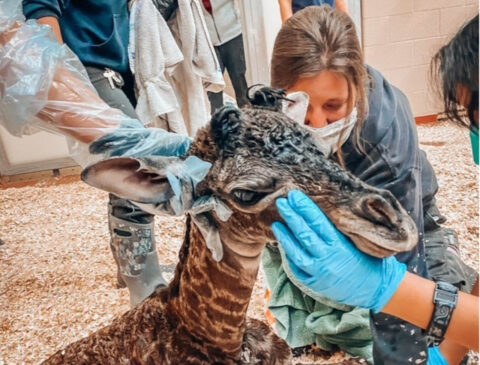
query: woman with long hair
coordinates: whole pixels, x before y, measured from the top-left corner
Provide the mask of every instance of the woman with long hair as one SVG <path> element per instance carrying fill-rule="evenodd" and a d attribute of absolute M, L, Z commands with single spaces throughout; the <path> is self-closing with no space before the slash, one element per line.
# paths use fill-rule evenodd
<path fill-rule="evenodd" d="M 285 90 L 288 94 L 302 92 L 308 95 L 308 105 L 302 122 L 309 127 L 316 138 L 324 143 L 323 147 L 328 155 L 362 180 L 376 187 L 387 189 L 394 194 L 416 223 L 419 234 L 418 244 L 413 250 L 396 255 L 396 259 L 406 265 L 407 270 L 422 277 L 449 283 L 466 292 L 478 291 L 477 274 L 448 249 L 450 244 L 446 232 L 440 224 L 445 220 L 436 207 L 434 197 L 438 187 L 434 172 L 423 151 L 419 149 L 414 120 L 408 100 L 402 92 L 391 84 L 375 69 L 364 64 L 364 59 L 353 22 L 348 15 L 327 6 L 307 8 L 297 13 L 284 24 L 277 37 L 272 55 L 271 82 L 273 87 Z M 371 325 L 373 336 L 373 357 L 376 364 L 423 363 L 427 361 L 427 338 L 421 329 L 390 315 L 376 311 L 371 313 Z M 467 349 L 449 345 L 447 340 L 442 345 L 446 352 L 454 352 L 453 358 L 462 358 Z M 443 249 L 430 254 L 424 243 L 425 236 Z M 282 244 L 285 236 L 276 236 Z M 441 256 L 446 254 L 455 256 L 450 259 Z"/>

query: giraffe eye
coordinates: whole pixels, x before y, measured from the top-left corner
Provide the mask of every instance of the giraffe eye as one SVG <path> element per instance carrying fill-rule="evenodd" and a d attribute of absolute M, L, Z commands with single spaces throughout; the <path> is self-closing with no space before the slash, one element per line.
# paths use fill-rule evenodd
<path fill-rule="evenodd" d="M 234 200 L 240 204 L 247 205 L 253 205 L 260 201 L 261 199 L 267 195 L 266 193 L 258 192 L 250 190 L 240 189 L 234 189 L 230 194 L 233 198 Z"/>

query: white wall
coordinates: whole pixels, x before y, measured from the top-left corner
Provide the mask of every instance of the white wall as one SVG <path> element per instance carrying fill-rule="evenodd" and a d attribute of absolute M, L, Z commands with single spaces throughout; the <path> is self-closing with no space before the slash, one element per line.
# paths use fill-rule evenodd
<path fill-rule="evenodd" d="M 363 24 L 363 37 L 366 62 L 381 71 L 384 76 L 406 94 L 410 101 L 415 116 L 435 114 L 441 111 L 441 106 L 431 90 L 431 80 L 429 80 L 429 62 L 436 51 L 445 44 L 463 23 L 478 13 L 478 4 L 476 0 L 362 0 Z"/>
<path fill-rule="evenodd" d="M 12 136 L 0 125 L 0 175 L 8 175 L 72 166 L 76 165 L 74 161 L 69 158 L 68 149 L 65 138 L 50 133 L 42 132 L 20 138 Z"/>
<path fill-rule="evenodd" d="M 280 12 L 277 0 L 240 0 L 238 4 L 241 12 L 243 29 L 243 34 L 247 67 L 247 80 L 249 85 L 258 83 L 268 85 L 270 80 L 270 75 L 269 66 L 274 43 L 277 34 L 281 26 Z"/>
<path fill-rule="evenodd" d="M 270 80 L 270 62 L 275 39 L 281 27 L 281 19 L 278 0 L 240 0 L 238 3 L 241 13 L 243 22 L 243 33 L 247 65 L 247 79 L 249 84 L 254 84 L 259 83 L 268 85 Z M 348 0 L 349 11 L 351 16 L 355 21 L 360 38 L 362 30 L 361 21 L 361 0 Z"/>

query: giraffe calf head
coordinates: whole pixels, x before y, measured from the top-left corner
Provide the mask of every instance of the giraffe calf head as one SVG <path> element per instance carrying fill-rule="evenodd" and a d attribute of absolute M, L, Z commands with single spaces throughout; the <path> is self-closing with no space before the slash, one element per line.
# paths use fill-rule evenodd
<path fill-rule="evenodd" d="M 219 110 L 212 118 L 211 123 L 199 131 L 186 157 L 164 157 L 160 156 L 140 158 L 119 157 L 103 161 L 86 169 L 81 176 L 87 183 L 131 200 L 150 212 L 175 212 L 168 202 L 174 193 L 169 174 L 180 174 L 186 160 L 194 156 L 211 164 L 208 174 L 194 187 L 189 183 L 182 186 L 183 204 L 205 195 L 214 196 L 228 206 L 233 213 L 227 221 L 220 219 L 214 211 L 206 213 L 207 219 L 218 228 L 223 245 L 240 257 L 257 257 L 266 243 L 274 240 L 270 227 L 272 221 L 280 219 L 275 206 L 275 200 L 293 189 L 301 190 L 316 202 L 338 229 L 348 236 L 359 249 L 369 254 L 380 257 L 410 250 L 417 242 L 418 236 L 414 222 L 390 192 L 369 186 L 323 155 L 308 132 L 284 114 L 264 108 L 245 108 L 241 110 L 228 106 Z"/>
<path fill-rule="evenodd" d="M 256 245 L 274 240 L 270 227 L 272 221 L 280 219 L 274 204 L 277 198 L 286 195 L 289 190 L 296 189 L 303 191 L 319 205 L 336 227 L 351 239 L 358 248 L 367 253 L 380 257 L 411 249 L 417 243 L 418 237 L 416 227 L 412 219 L 389 191 L 375 188 L 366 184 L 323 155 L 308 132 L 284 114 L 264 108 L 246 108 L 239 110 L 233 107 L 224 107 L 213 116 L 211 123 L 198 133 L 189 153 L 211 163 L 212 167 L 208 175 L 197 187 L 197 195 L 214 194 L 227 204 L 234 213 L 228 222 L 215 221 L 220 228 L 222 241 L 233 246 L 243 254 L 256 254 Z"/>

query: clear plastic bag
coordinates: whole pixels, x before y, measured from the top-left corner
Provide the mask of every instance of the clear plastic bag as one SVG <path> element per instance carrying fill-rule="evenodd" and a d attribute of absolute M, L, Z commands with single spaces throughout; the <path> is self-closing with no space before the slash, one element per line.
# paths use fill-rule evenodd
<path fill-rule="evenodd" d="M 42 130 L 67 136 L 72 157 L 83 167 L 106 157 L 124 155 L 134 156 L 151 155 L 166 155 L 181 156 L 188 150 L 192 139 L 158 129 L 145 129 L 139 121 L 128 117 L 119 110 L 111 108 L 99 97 L 91 83 L 82 64 L 67 46 L 59 44 L 48 26 L 40 25 L 33 21 L 24 22 L 16 1 L 7 1 L 8 6 L 2 6 L 0 10 L 0 28 L 3 32 L 0 36 L 0 122 L 12 135 L 20 136 Z"/>

